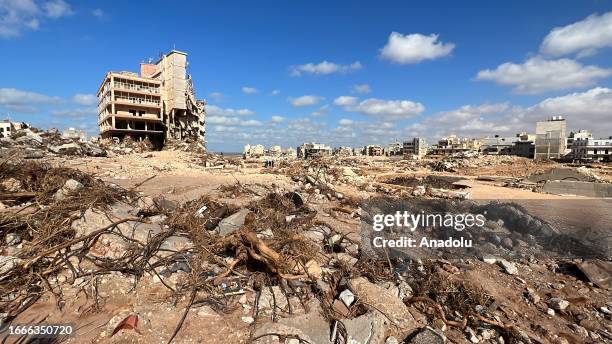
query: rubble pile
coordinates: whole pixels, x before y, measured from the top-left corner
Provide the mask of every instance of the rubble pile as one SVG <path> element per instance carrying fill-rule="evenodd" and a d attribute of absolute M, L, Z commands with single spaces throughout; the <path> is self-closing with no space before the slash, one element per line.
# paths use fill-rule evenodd
<path fill-rule="evenodd" d="M 42 131 L 35 128 L 26 128 L 18 131 L 9 137 L 4 138 L 0 138 L 0 155 L 5 156 L 13 156 L 29 159 L 38 159 L 49 156 L 54 156 L 58 155 L 65 156 L 85 156 L 102 157 L 107 155 L 107 151 L 95 143 L 91 142 L 82 142 L 77 139 L 63 138 L 56 129 L 51 129 L 47 131 Z"/>
<path fill-rule="evenodd" d="M 527 256 L 513 263 L 500 258 L 407 260 L 392 255 L 379 259 L 367 254 L 358 235 L 345 232 L 322 218 L 317 206 L 322 202 L 360 214 L 361 206 L 336 190 L 344 184 L 364 188 L 376 185 L 374 176 L 363 175 L 359 166 L 335 165 L 325 161 L 301 161 L 274 169 L 295 181 L 295 188 L 285 189 L 275 186 L 235 184 L 223 186 L 215 193 L 182 203 L 141 195 L 134 189 L 126 189 L 97 180 L 90 175 L 67 168 L 55 168 L 32 161 L 8 160 L 0 165 L 0 253 L 0 311 L 3 323 L 11 323 L 36 303 L 49 298 L 67 314 L 87 315 L 102 312 L 110 302 L 132 305 L 132 309 L 117 311 L 105 326 L 93 330 L 95 342 L 179 342 L 191 340 L 180 336 L 189 322 L 208 325 L 210 319 L 236 319 L 247 329 L 243 343 L 373 343 L 546 343 L 597 342 L 612 341 L 612 316 L 609 290 L 583 277 L 561 271 L 576 262 L 538 261 Z M 452 186 L 452 179 L 395 179 L 388 186 L 446 190 Z M 509 233 L 514 247 L 531 233 Z M 210 154 L 202 160 L 225 164 L 232 160 Z M 219 201 L 226 198 L 249 197 L 245 204 Z M 487 223 L 488 227 L 509 231 L 501 224 Z M 171 322 L 171 332 L 158 329 Z M 84 295 L 84 301 L 76 306 L 75 300 Z M 169 321 L 171 312 L 182 315 Z M 495 248 L 505 247 L 502 238 Z M 503 211 L 518 212 L 513 207 Z"/>
<path fill-rule="evenodd" d="M 132 139 L 130 136 L 126 136 L 123 140 L 104 139 L 100 141 L 100 145 L 110 152 L 121 155 L 134 153 L 138 153 L 149 152 L 155 150 L 155 146 L 153 144 L 149 139 L 137 140 Z"/>

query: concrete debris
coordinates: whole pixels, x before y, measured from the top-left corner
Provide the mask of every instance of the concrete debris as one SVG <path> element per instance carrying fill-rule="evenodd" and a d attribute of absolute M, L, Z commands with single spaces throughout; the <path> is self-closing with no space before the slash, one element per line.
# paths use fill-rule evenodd
<path fill-rule="evenodd" d="M 545 210 L 527 206 L 533 194 L 520 190 L 502 189 L 502 183 L 516 181 L 557 164 L 506 157 L 469 154 L 407 160 L 396 157 L 323 156 L 308 160 L 279 159 L 265 167 L 259 162 L 200 152 L 197 142 L 171 141 L 161 150 L 145 140 L 105 140 L 95 143 L 60 138 L 56 133 L 30 130 L 0 141 L 0 196 L 0 215 L 3 239 L 0 246 L 0 298 L 5 306 L 0 317 L 20 323 L 44 312 L 51 322 L 71 321 L 80 326 L 101 316 L 84 342 L 167 342 L 176 330 L 175 342 L 206 341 L 214 342 L 297 343 L 441 344 L 448 342 L 495 343 L 563 342 L 558 338 L 572 338 L 576 342 L 605 342 L 612 328 L 609 261 L 560 259 L 535 254 L 562 243 L 568 223 L 547 220 Z M 384 205 L 405 204 L 434 213 L 487 213 L 483 226 L 466 230 L 448 228 L 453 236 L 462 236 L 478 244 L 465 255 L 448 256 L 446 248 L 438 247 L 430 257 L 405 255 L 392 245 L 379 256 L 363 224 L 374 215 L 388 212 Z M 445 234 L 428 225 L 413 232 L 388 228 L 375 235 Z M 517 202 L 482 202 L 483 195 L 501 194 L 512 193 Z M 607 185 L 607 169 L 598 165 L 598 184 Z M 593 166 L 579 170 L 590 184 Z M 593 252 L 597 246 L 580 247 L 576 240 L 569 247 Z M 28 295 L 41 296 L 29 308 Z M 594 206 L 591 217 L 606 217 Z M 53 309 L 62 304 L 61 316 Z M 41 161 L 24 160 L 37 155 Z M 551 197 L 542 193 L 537 200 Z"/>
<path fill-rule="evenodd" d="M 553 309 L 561 311 L 566 309 L 570 304 L 569 302 L 563 299 L 559 298 L 551 298 L 548 302 L 549 307 L 551 307 Z"/>
<path fill-rule="evenodd" d="M 242 209 L 237 212 L 222 220 L 214 230 L 221 235 L 227 235 L 232 233 L 239 229 L 245 222 L 246 217 L 251 211 L 247 209 Z"/>
<path fill-rule="evenodd" d="M 366 278 L 361 277 L 349 280 L 348 286 L 358 300 L 360 300 L 367 306 L 384 314 L 401 330 L 406 333 L 416 327 L 416 322 L 406 306 L 397 296 L 393 295 L 390 291 L 368 281 Z"/>
<path fill-rule="evenodd" d="M 414 334 L 413 334 L 407 338 L 406 343 L 409 344 L 446 344 L 446 337 L 438 331 L 430 327 L 426 327 L 416 331 Z"/>

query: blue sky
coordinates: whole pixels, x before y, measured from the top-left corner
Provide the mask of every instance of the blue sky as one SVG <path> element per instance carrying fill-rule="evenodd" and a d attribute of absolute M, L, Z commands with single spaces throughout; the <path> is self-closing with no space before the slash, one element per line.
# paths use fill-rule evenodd
<path fill-rule="evenodd" d="M 104 74 L 110 70 L 137 70 L 139 63 L 174 48 L 187 52 L 198 98 L 208 100 L 207 142 L 214 151 L 240 151 L 245 143 L 296 145 L 306 141 L 321 141 L 334 145 L 382 144 L 419 135 L 431 141 L 448 134 L 482 137 L 495 134 L 512 135 L 521 131 L 534 131 L 535 121 L 554 115 L 566 115 L 570 129 L 590 129 L 598 136 L 612 136 L 612 2 L 599 0 L 559 1 L 371 1 L 264 1 L 256 2 L 202 1 L 173 5 L 160 1 L 122 1 L 0 0 L 0 116 L 29 122 L 41 128 L 76 126 L 97 133 L 94 94 Z"/>

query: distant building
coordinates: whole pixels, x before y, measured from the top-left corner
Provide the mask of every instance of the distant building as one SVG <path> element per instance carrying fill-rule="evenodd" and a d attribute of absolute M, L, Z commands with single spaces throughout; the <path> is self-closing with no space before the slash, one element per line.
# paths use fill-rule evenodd
<path fill-rule="evenodd" d="M 393 142 L 389 144 L 387 150 L 386 148 L 385 154 L 389 156 L 398 156 L 403 155 L 403 146 L 401 142 Z"/>
<path fill-rule="evenodd" d="M 339 147 L 334 149 L 334 154 L 340 156 L 352 156 L 354 155 L 354 151 L 352 147 L 344 146 Z"/>
<path fill-rule="evenodd" d="M 612 161 L 612 136 L 607 139 L 595 139 L 590 136 L 584 137 L 578 137 L 574 136 L 571 148 L 571 152 L 570 155 L 573 160 L 584 161 L 603 161 L 608 162 Z"/>
<path fill-rule="evenodd" d="M 83 130 L 78 130 L 74 128 L 71 127 L 63 131 L 62 136 L 64 138 L 73 139 L 77 139 L 82 142 L 86 142 L 87 140 L 87 135 L 85 131 Z"/>
<path fill-rule="evenodd" d="M 17 131 L 23 129 L 30 128 L 30 124 L 23 122 L 18 122 L 10 121 L 9 119 L 5 119 L 0 121 L 0 137 L 4 137 L 7 138 Z"/>
<path fill-rule="evenodd" d="M 424 157 L 427 153 L 427 145 L 425 139 L 418 137 L 416 137 L 411 140 L 403 142 L 403 154 L 405 158 L 412 159 L 420 159 Z"/>
<path fill-rule="evenodd" d="M 478 152 L 480 148 L 481 143 L 478 139 L 468 138 L 460 138 L 455 135 L 450 135 L 450 136 L 443 138 L 435 145 L 433 145 L 431 150 L 433 155 L 450 155 L 458 153 L 471 151 L 474 152 Z"/>
<path fill-rule="evenodd" d="M 364 147 L 365 155 L 370 156 L 380 156 L 384 155 L 384 150 L 382 146 L 378 145 L 368 145 Z"/>
<path fill-rule="evenodd" d="M 305 143 L 298 147 L 297 154 L 298 158 L 304 158 L 304 159 L 317 157 L 328 156 L 332 154 L 332 148 L 324 144 L 316 143 Z"/>
<path fill-rule="evenodd" d="M 535 150 L 534 159 L 550 159 L 563 157 L 566 153 L 567 146 L 566 129 L 566 120 L 561 116 L 554 116 L 546 121 L 536 122 L 536 129 Z"/>
<path fill-rule="evenodd" d="M 265 152 L 265 150 L 264 146 L 260 144 L 254 145 L 252 145 L 248 144 L 244 146 L 243 155 L 244 158 L 256 158 L 264 156 Z"/>
<path fill-rule="evenodd" d="M 275 145 L 271 147 L 270 148 L 267 152 L 268 154 L 266 155 L 274 157 L 278 157 L 282 155 L 282 151 L 281 146 L 277 145 Z"/>
<path fill-rule="evenodd" d="M 290 158 L 295 158 L 297 157 L 297 153 L 296 149 L 292 147 L 288 147 L 287 149 L 283 151 L 283 156 Z"/>
<path fill-rule="evenodd" d="M 511 137 L 501 137 L 497 135 L 492 138 L 484 138 L 480 139 L 480 152 L 484 154 L 491 155 L 506 155 L 510 154 L 516 142 L 520 140 L 519 136 Z"/>

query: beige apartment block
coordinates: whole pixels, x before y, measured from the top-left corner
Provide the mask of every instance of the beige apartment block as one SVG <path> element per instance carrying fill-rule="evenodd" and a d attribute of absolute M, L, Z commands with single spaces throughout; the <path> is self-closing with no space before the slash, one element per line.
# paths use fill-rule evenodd
<path fill-rule="evenodd" d="M 196 98 L 191 76 L 187 74 L 187 53 L 174 50 L 164 55 L 155 63 L 141 63 L 140 74 L 129 72 L 107 72 L 98 90 L 98 123 L 102 139 L 118 138 L 122 140 L 128 136 L 135 140 L 148 139 L 159 147 L 174 140 L 186 140 L 199 142 L 205 147 L 205 102 Z"/>

